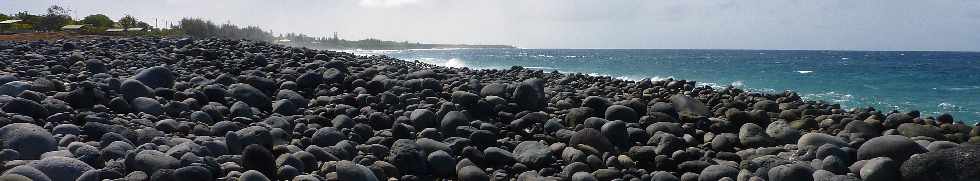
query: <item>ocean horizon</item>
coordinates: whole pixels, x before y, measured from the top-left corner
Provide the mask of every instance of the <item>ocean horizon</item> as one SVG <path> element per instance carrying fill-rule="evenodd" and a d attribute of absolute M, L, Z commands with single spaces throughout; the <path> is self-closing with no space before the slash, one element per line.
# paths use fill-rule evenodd
<path fill-rule="evenodd" d="M 845 109 L 872 107 L 880 111 L 920 111 L 924 117 L 949 113 L 958 121 L 973 123 L 980 121 L 980 75 L 973 74 L 973 70 L 980 70 L 980 52 L 957 51 L 885 51 L 847 50 L 767 50 L 745 49 L 484 49 L 460 49 L 373 50 L 344 50 L 358 55 L 384 55 L 409 61 L 418 61 L 448 67 L 479 69 L 507 69 L 514 66 L 566 73 L 580 73 L 598 76 L 605 76 L 634 81 L 645 79 L 657 80 L 671 78 L 697 81 L 700 86 L 724 87 L 732 86 L 755 92 L 774 93 L 788 90 L 799 93 L 805 100 L 822 101 L 840 105 Z"/>

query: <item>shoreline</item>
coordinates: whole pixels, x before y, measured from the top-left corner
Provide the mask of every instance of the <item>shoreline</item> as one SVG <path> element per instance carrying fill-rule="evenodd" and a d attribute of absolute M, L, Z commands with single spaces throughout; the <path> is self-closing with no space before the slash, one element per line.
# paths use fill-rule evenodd
<path fill-rule="evenodd" d="M 839 106 L 804 100 L 795 92 L 757 93 L 735 88 L 718 89 L 678 79 L 630 81 L 578 73 L 568 74 L 522 68 L 483 70 L 437 66 L 414 60 L 288 47 L 264 42 L 214 39 L 184 39 L 133 37 L 24 43 L 18 42 L 0 48 L 2 91 L 0 98 L 0 136 L 4 141 L 0 157 L 4 177 L 132 179 L 169 177 L 178 179 L 229 180 L 429 180 L 443 178 L 462 180 L 519 179 L 577 180 L 650 179 L 687 180 L 753 179 L 778 180 L 839 180 L 877 178 L 888 180 L 957 180 L 979 175 L 975 168 L 980 150 L 980 130 L 946 115 L 933 118 L 920 117 L 918 112 L 885 113 L 870 109 L 841 110 Z"/>

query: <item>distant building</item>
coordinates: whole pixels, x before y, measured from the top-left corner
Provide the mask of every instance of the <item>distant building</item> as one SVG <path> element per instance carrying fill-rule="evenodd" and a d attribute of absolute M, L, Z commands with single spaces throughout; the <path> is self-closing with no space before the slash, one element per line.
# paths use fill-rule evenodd
<path fill-rule="evenodd" d="M 0 33 L 6 33 L 4 32 L 8 29 L 12 29 L 14 24 L 15 24 L 22 21 L 23 20 L 3 20 L 5 21 L 0 21 Z"/>
<path fill-rule="evenodd" d="M 105 30 L 105 33 L 109 35 L 129 35 L 140 34 L 148 30 L 144 28 L 111 28 Z"/>
<path fill-rule="evenodd" d="M 66 32 L 75 33 L 79 33 L 85 30 L 86 25 L 66 25 L 62 27 L 61 26 L 61 30 Z"/>

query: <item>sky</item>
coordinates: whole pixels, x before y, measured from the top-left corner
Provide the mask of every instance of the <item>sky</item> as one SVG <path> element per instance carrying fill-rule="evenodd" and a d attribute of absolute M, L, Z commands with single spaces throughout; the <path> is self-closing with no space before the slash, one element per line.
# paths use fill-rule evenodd
<path fill-rule="evenodd" d="M 127 13 L 151 24 L 166 25 L 183 17 L 205 18 L 216 22 L 258 26 L 276 32 L 293 32 L 316 36 L 328 36 L 335 32 L 345 39 L 377 38 L 387 40 L 433 43 L 505 44 L 526 48 L 728 49 L 799 49 L 822 50 L 923 50 L 980 51 L 980 1 L 972 0 L 279 0 L 278 0 L 0 0 L 0 13 L 10 14 L 22 11 L 41 13 L 49 6 L 58 5 L 68 8 L 77 19 L 89 14 L 101 13 L 117 19 Z"/>

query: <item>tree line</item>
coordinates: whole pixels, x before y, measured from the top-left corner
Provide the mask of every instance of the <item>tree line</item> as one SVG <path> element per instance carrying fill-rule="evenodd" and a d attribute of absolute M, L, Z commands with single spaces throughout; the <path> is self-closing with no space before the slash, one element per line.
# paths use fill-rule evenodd
<path fill-rule="evenodd" d="M 418 49 L 441 48 L 510 48 L 510 46 L 500 45 L 463 45 L 441 44 L 429 44 L 389 41 L 370 38 L 361 40 L 348 40 L 340 39 L 336 33 L 331 37 L 314 37 L 303 34 L 289 33 L 279 35 L 256 26 L 241 26 L 228 23 L 224 24 L 217 24 L 211 21 L 198 18 L 182 18 L 178 24 L 167 27 L 154 27 L 128 14 L 115 21 L 104 14 L 96 14 L 85 16 L 79 20 L 73 19 L 70 15 L 71 10 L 58 6 L 51 6 L 46 9 L 46 14 L 36 15 L 24 11 L 9 15 L 0 13 L 0 21 L 12 19 L 23 20 L 12 25 L 14 30 L 27 30 L 44 32 L 57 31 L 66 25 L 74 25 L 83 24 L 87 26 L 85 33 L 100 33 L 110 28 L 142 28 L 146 31 L 141 35 L 172 36 L 188 36 L 198 38 L 209 38 L 213 37 L 227 39 L 243 39 L 272 42 L 292 46 L 322 49 Z M 7 31 L 11 28 L 1 27 Z"/>
<path fill-rule="evenodd" d="M 123 28 L 136 28 L 153 29 L 153 27 L 147 23 L 143 22 L 128 14 L 115 21 L 103 14 L 88 15 L 81 19 L 77 20 L 70 16 L 70 10 L 55 5 L 47 8 L 45 14 L 32 14 L 26 11 L 18 12 L 11 15 L 0 13 L 0 21 L 9 20 L 22 20 L 20 22 L 13 24 L 11 28 L 15 30 L 29 30 L 45 32 L 56 31 L 60 30 L 65 25 L 83 24 L 89 26 L 94 29 Z"/>

